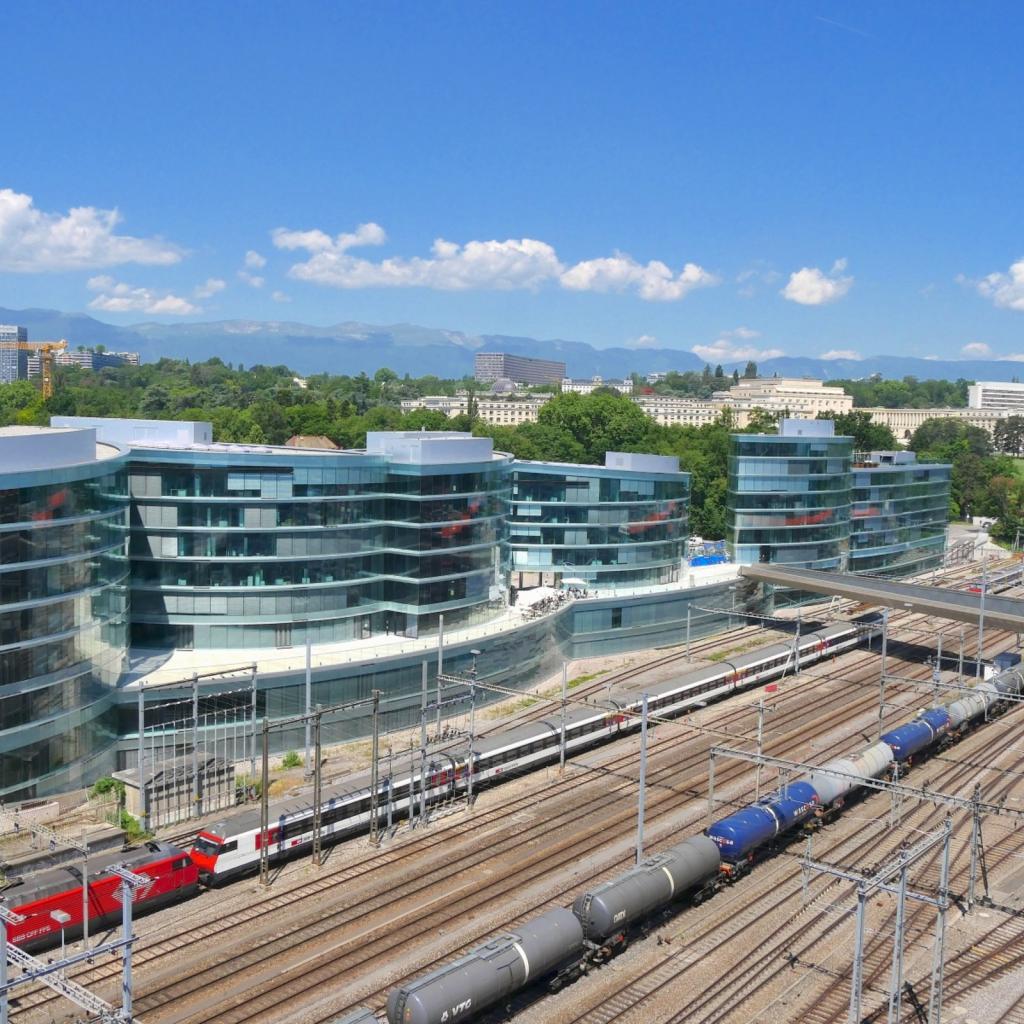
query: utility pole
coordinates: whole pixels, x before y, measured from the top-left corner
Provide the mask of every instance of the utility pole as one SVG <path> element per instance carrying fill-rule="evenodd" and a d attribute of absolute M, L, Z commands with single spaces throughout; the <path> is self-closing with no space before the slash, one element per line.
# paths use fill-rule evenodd
<path fill-rule="evenodd" d="M 928 1015 L 929 1024 L 941 1024 L 942 994 L 944 963 L 945 920 L 949 904 L 949 866 L 952 824 L 951 819 L 947 813 L 946 824 L 947 834 L 944 846 L 940 872 L 935 938 L 933 945 L 933 963 Z"/>
<path fill-rule="evenodd" d="M 318 703 L 313 724 L 314 761 L 313 766 L 313 834 L 312 850 L 314 867 L 319 868 L 322 864 L 321 852 L 322 794 L 322 763 L 321 730 L 322 708 Z"/>
<path fill-rule="evenodd" d="M 0 1024 L 8 1024 L 9 1018 L 8 995 L 7 991 L 8 979 L 8 962 L 7 929 L 8 924 L 16 925 L 24 923 L 27 918 L 5 907 L 0 896 Z"/>
<path fill-rule="evenodd" d="M 269 870 L 269 720 L 264 716 L 262 732 L 262 774 L 261 799 L 260 840 L 259 883 L 261 887 L 270 887 Z"/>
<path fill-rule="evenodd" d="M 983 647 L 984 639 L 984 625 L 985 603 L 987 588 L 987 554 L 983 562 L 983 573 L 980 600 L 978 635 L 978 646 L 976 658 L 976 668 L 975 677 L 980 679 L 982 675 Z"/>
<path fill-rule="evenodd" d="M 967 903 L 968 911 L 973 910 L 976 900 L 976 886 L 979 866 L 980 862 L 984 873 L 984 866 L 982 862 L 981 806 L 981 785 L 976 783 L 974 789 L 972 797 L 972 824 L 970 858 L 968 898 Z"/>
<path fill-rule="evenodd" d="M 251 665 L 251 688 L 250 743 L 250 779 L 255 780 L 256 774 L 256 734 L 257 712 L 257 666 L 255 662 Z"/>
<path fill-rule="evenodd" d="M 379 844 L 379 794 L 378 771 L 379 747 L 379 707 L 381 691 L 376 689 L 372 693 L 373 702 L 372 711 L 372 742 L 371 765 L 370 798 L 370 842 L 375 845 Z"/>
<path fill-rule="evenodd" d="M 851 982 L 851 994 L 848 1020 L 848 1024 L 861 1024 L 862 1020 L 861 1006 L 862 1002 L 864 937 L 866 909 L 868 896 L 867 889 L 867 882 L 863 880 L 858 884 L 857 893 L 857 905 L 855 931 L 854 955 Z"/>
<path fill-rule="evenodd" d="M 883 609 L 881 658 L 878 721 L 878 736 L 881 737 L 883 730 L 885 699 L 886 666 L 887 654 L 888 624 L 889 608 Z"/>
<path fill-rule="evenodd" d="M 756 707 L 758 712 L 757 741 L 757 753 L 759 757 L 763 752 L 764 720 L 766 712 L 770 713 L 775 710 L 774 706 L 766 708 L 764 702 L 764 694 L 763 692 Z M 763 766 L 760 762 L 756 765 L 755 780 L 755 802 L 760 800 L 762 775 Z"/>
<path fill-rule="evenodd" d="M 441 709 L 442 695 L 443 653 L 444 633 L 444 615 L 439 613 L 438 636 L 436 692 L 437 690 L 436 709 L 436 741 L 440 743 L 442 708 Z"/>
<path fill-rule="evenodd" d="M 905 912 L 909 864 L 906 849 L 902 848 L 899 855 L 899 879 L 897 896 L 895 930 L 892 964 L 888 1018 L 888 1024 L 899 1024 L 902 1006 Z"/>
<path fill-rule="evenodd" d="M 476 684 L 475 686 L 475 671 L 473 680 L 470 684 L 470 706 L 469 729 L 469 741 L 467 757 L 467 804 L 472 807 L 474 799 L 473 787 L 474 765 L 475 712 Z"/>
<path fill-rule="evenodd" d="M 427 783 L 427 728 L 426 719 L 427 697 L 427 663 L 423 661 L 422 676 L 421 708 L 420 751 L 420 825 L 426 825 Z"/>
<path fill-rule="evenodd" d="M 641 723 L 640 766 L 638 804 L 638 813 L 636 851 L 636 863 L 639 864 L 643 858 L 643 834 L 644 826 L 647 759 L 648 711 L 648 695 L 646 691 L 642 696 Z"/>
<path fill-rule="evenodd" d="M 138 751 L 138 771 L 140 802 L 140 819 L 142 827 L 145 831 L 149 831 L 150 821 L 150 815 L 149 802 L 147 798 L 144 741 L 145 731 L 145 715 L 144 688 L 140 679 L 138 683 L 138 733 L 139 740 Z"/>
<path fill-rule="evenodd" d="M 305 778 L 309 780 L 311 772 L 311 710 L 312 688 L 312 640 L 307 621 L 305 644 L 305 771 Z"/>
<path fill-rule="evenodd" d="M 192 710 L 193 718 L 192 741 L 192 805 L 190 817 L 200 817 L 200 810 L 199 756 L 198 751 L 199 719 L 199 689 L 198 674 L 193 672 L 192 681 Z"/>
<path fill-rule="evenodd" d="M 689 663 L 691 659 L 691 608 L 688 602 L 686 617 L 686 659 Z"/>
<path fill-rule="evenodd" d="M 566 720 L 567 698 L 567 662 L 563 661 L 562 672 L 561 709 L 560 738 L 560 752 L 559 769 L 560 775 L 564 774 L 564 770 L 566 757 Z"/>
<path fill-rule="evenodd" d="M 960 628 L 960 644 L 958 670 L 958 681 L 959 685 L 963 685 L 964 654 L 965 640 L 965 625 L 962 624 Z"/>

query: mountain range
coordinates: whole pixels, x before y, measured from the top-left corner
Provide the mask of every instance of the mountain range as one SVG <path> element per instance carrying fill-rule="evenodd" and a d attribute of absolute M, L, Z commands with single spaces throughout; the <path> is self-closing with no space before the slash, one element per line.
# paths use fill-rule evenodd
<path fill-rule="evenodd" d="M 287 365 L 298 373 L 371 374 L 385 366 L 403 375 L 456 378 L 473 373 L 473 354 L 477 351 L 501 351 L 527 356 L 565 360 L 569 376 L 617 378 L 636 372 L 702 370 L 705 361 L 688 351 L 665 348 L 596 348 L 584 342 L 499 335 L 477 335 L 410 324 L 372 325 L 354 321 L 319 327 L 298 322 L 233 320 L 202 323 L 111 325 L 84 314 L 42 309 L 0 309 L 0 322 L 26 326 L 31 339 L 66 338 L 72 347 L 102 344 L 108 349 L 138 351 L 144 361 L 153 361 L 163 356 L 202 361 L 214 356 L 235 364 Z M 1011 380 L 1024 374 L 1024 365 L 1018 361 L 973 359 L 951 360 L 878 355 L 856 360 L 785 356 L 758 362 L 761 375 L 825 378 L 862 378 L 875 374 L 897 379 L 910 375 L 923 379 Z M 745 367 L 745 362 L 722 364 L 727 372 Z"/>

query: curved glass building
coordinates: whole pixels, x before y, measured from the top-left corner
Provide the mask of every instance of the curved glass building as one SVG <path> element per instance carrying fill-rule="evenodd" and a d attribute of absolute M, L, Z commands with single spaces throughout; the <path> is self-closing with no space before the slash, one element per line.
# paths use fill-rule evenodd
<path fill-rule="evenodd" d="M 567 579 L 583 580 L 587 587 L 597 589 L 671 583 L 679 580 L 688 537 L 689 474 L 680 472 L 676 457 L 608 452 L 604 466 L 517 461 L 513 464 L 511 505 L 508 523 L 509 564 L 513 586 L 557 585 Z"/>
<path fill-rule="evenodd" d="M 852 468 L 853 479 L 849 571 L 900 577 L 923 572 L 942 564 L 949 511 L 952 466 L 945 464 L 917 464 L 914 452 L 874 452 L 858 455 Z"/>
<path fill-rule="evenodd" d="M 751 434 L 730 435 L 727 511 L 727 547 L 731 560 L 742 563 L 774 563 L 809 569 L 839 569 L 845 566 L 850 546 L 852 437 L 834 436 L 834 423 L 823 420 L 782 420 L 779 435 Z"/>
<path fill-rule="evenodd" d="M 452 432 L 370 433 L 365 452 L 211 443 L 208 424 L 155 421 L 84 420 L 68 417 L 53 422 L 95 424 L 106 435 L 130 446 L 132 643 L 150 649 L 264 648 L 349 641 L 384 632 L 412 637 L 437 628 L 441 614 L 450 625 L 493 614 L 488 606 L 500 602 L 501 552 L 511 456 L 493 453 L 490 439 Z"/>
<path fill-rule="evenodd" d="M 83 786 L 113 768 L 113 745 L 118 736 L 114 694 L 126 661 L 128 596 L 126 451 L 115 445 L 97 443 L 94 429 L 0 428 L 0 799 L 25 798 Z"/>

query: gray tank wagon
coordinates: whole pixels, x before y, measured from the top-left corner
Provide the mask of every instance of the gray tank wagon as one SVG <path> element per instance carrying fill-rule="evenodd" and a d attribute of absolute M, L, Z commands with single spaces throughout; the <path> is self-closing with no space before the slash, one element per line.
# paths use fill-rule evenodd
<path fill-rule="evenodd" d="M 573 905 L 573 912 L 582 924 L 584 937 L 595 944 L 602 944 L 614 936 L 621 936 L 631 924 L 670 904 L 687 893 L 700 889 L 719 876 L 721 859 L 718 846 L 706 836 L 698 835 L 644 861 L 628 872 L 577 897 Z"/>
<path fill-rule="evenodd" d="M 517 932 L 497 937 L 450 964 L 413 981 L 389 994 L 386 1013 L 389 1024 L 456 1024 L 468 1020 L 526 986 L 551 974 L 562 967 L 579 961 L 584 947 L 582 927 L 571 909 L 559 908 L 547 912 L 523 925 Z"/>

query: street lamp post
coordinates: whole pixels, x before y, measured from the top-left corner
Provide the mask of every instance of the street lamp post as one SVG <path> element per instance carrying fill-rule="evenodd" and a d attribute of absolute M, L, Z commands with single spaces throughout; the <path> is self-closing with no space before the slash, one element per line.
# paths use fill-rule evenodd
<path fill-rule="evenodd" d="M 61 934 L 61 960 L 63 961 L 66 957 L 65 928 L 67 924 L 71 921 L 71 915 L 65 911 L 59 910 L 54 910 L 50 912 L 50 917 L 60 926 Z"/>

